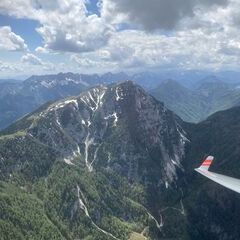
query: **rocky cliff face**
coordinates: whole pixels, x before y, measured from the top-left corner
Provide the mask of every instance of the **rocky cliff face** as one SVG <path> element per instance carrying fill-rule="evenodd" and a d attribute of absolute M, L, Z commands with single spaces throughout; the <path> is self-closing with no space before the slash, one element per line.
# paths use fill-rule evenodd
<path fill-rule="evenodd" d="M 141 87 L 135 85 L 131 82 L 125 82 L 116 86 L 104 87 L 104 86 L 93 88 L 77 97 L 70 98 L 53 104 L 38 115 L 27 131 L 28 135 L 53 149 L 58 152 L 60 157 L 68 164 L 75 164 L 74 158 L 79 157 L 81 162 L 87 168 L 89 172 L 102 167 L 111 169 L 119 172 L 130 179 L 135 180 L 147 178 L 145 172 L 149 173 L 144 162 L 151 162 L 158 167 L 158 172 L 162 177 L 156 177 L 162 180 L 164 184 L 173 183 L 177 178 L 177 169 L 182 170 L 181 161 L 184 155 L 184 149 L 187 139 L 184 132 L 177 121 L 177 117 L 171 112 L 165 108 L 163 104 L 157 101 L 146 93 Z M 147 166 L 151 169 L 151 163 Z M 111 157 L 111 161 L 107 160 Z"/>
<path fill-rule="evenodd" d="M 87 194 L 91 195 L 86 189 L 82 190 L 82 182 L 78 180 L 73 187 L 68 187 L 65 191 L 69 191 L 73 188 L 77 189 L 78 203 L 87 218 L 91 220 L 96 229 L 100 228 L 103 235 L 106 230 L 101 222 L 110 210 L 111 215 L 128 222 L 133 220 L 142 224 L 143 228 L 148 226 L 147 220 L 154 222 L 149 234 L 157 235 L 163 224 L 162 216 L 152 211 L 159 208 L 159 204 L 154 203 L 155 196 L 160 196 L 161 201 L 164 201 L 164 193 L 169 189 L 175 189 L 178 183 L 178 176 L 183 174 L 184 170 L 181 163 L 185 153 L 185 145 L 188 141 L 186 134 L 180 125 L 180 120 L 162 104 L 149 95 L 140 87 L 129 81 L 116 85 L 94 87 L 76 97 L 72 97 L 51 104 L 31 115 L 27 116 L 5 131 L 5 135 L 0 138 L 1 152 L 1 171 L 4 176 L 11 179 L 13 175 L 17 177 L 22 176 L 29 181 L 36 181 L 43 176 L 48 179 L 58 163 L 67 169 L 71 168 L 75 171 L 81 171 L 94 182 L 93 186 L 88 186 L 101 195 L 100 190 L 93 187 L 99 184 L 98 179 L 99 174 L 104 179 L 110 177 L 103 186 L 112 192 L 115 184 L 119 189 L 114 195 L 122 205 L 117 207 L 113 205 L 108 211 L 106 206 L 102 206 L 104 199 L 112 205 L 114 200 L 110 197 L 103 196 L 97 201 L 93 198 L 87 207 Z M 74 202 L 66 203 L 74 216 L 77 210 Z M 124 205 L 130 200 L 133 205 L 130 212 L 126 213 L 127 209 Z M 131 232 L 128 227 L 121 233 Z M 96 211 L 97 202 L 102 208 Z M 7 146 L 16 145 L 9 150 Z M 142 213 L 143 219 L 138 220 Z M 95 206 L 89 211 L 91 205 Z"/>

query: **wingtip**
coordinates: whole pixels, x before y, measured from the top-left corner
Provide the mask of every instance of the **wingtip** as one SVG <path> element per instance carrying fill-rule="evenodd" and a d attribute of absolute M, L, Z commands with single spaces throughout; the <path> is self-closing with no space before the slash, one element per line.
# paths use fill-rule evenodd
<path fill-rule="evenodd" d="M 196 169 L 201 170 L 203 170 L 208 171 L 208 170 L 211 165 L 213 160 L 214 160 L 214 156 L 211 156 L 211 155 L 207 157 L 203 162 L 199 168 Z"/>

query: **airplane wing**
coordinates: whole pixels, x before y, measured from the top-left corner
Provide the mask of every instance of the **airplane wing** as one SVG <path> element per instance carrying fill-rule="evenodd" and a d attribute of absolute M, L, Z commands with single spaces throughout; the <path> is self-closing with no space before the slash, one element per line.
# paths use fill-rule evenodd
<path fill-rule="evenodd" d="M 199 172 L 199 173 L 215 182 L 219 184 L 236 192 L 240 193 L 240 180 L 235 178 L 234 178 L 219 174 L 208 171 L 209 168 L 214 158 L 213 156 L 208 156 L 204 161 L 200 167 L 195 169 L 195 171 Z"/>

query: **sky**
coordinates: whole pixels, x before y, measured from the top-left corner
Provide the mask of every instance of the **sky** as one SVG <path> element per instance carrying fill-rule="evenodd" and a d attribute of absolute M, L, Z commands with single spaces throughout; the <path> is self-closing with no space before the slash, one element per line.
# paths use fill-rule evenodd
<path fill-rule="evenodd" d="M 240 0 L 234 0 L 92 0 L 0 0 L 0 78 L 16 78 L 28 76 L 35 74 L 49 74 L 61 72 L 98 73 L 123 71 L 128 72 L 186 70 L 206 70 L 210 71 L 231 70 L 238 71 L 240 62 Z"/>

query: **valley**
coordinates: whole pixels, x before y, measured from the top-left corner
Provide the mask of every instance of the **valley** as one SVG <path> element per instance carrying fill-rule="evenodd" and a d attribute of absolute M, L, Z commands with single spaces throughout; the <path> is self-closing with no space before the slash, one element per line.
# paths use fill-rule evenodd
<path fill-rule="evenodd" d="M 212 114 L 219 111 L 228 109 L 240 105 L 240 90 L 238 84 L 231 84 L 227 82 L 220 81 L 219 79 L 213 79 L 209 78 L 211 79 L 202 80 L 192 88 L 188 88 L 184 86 L 178 82 L 173 80 L 168 80 L 164 81 L 156 88 L 149 91 L 152 95 L 160 101 L 164 102 L 169 109 L 173 111 L 185 121 L 197 123 L 204 120 Z"/>

